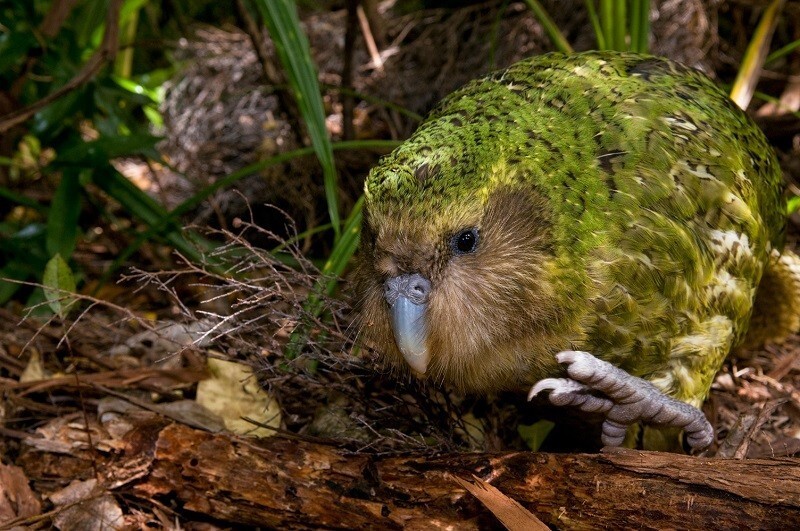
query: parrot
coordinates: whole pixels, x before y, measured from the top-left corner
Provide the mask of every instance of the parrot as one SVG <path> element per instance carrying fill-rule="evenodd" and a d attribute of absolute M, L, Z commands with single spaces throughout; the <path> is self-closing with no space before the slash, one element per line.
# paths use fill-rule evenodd
<path fill-rule="evenodd" d="M 442 100 L 411 136 L 372 168 L 365 180 L 363 219 L 354 281 L 360 336 L 391 366 L 415 376 L 474 394 L 529 390 L 529 398 L 544 392 L 552 404 L 602 416 L 601 443 L 620 446 L 639 425 L 682 434 L 690 448 L 701 450 L 713 443 L 714 431 L 700 408 L 728 354 L 747 341 L 749 320 L 759 321 L 758 340 L 784 338 L 800 327 L 794 255 L 783 251 L 786 215 L 782 174 L 775 154 L 757 125 L 706 74 L 668 59 L 632 52 L 593 51 L 572 54 L 548 53 L 530 58 L 468 83 Z"/>

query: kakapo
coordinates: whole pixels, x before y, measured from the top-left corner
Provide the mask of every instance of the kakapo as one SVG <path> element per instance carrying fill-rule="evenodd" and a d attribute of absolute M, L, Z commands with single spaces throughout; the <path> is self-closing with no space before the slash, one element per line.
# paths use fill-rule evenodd
<path fill-rule="evenodd" d="M 689 445 L 702 449 L 712 441 L 713 430 L 699 408 L 709 392 L 713 379 L 729 352 L 744 341 L 754 308 L 762 327 L 759 338 L 778 339 L 798 327 L 797 291 L 783 245 L 785 222 L 782 176 L 776 157 L 759 128 L 705 74 L 666 59 L 633 53 L 589 52 L 570 55 L 552 53 L 528 59 L 472 82 L 445 98 L 410 138 L 373 168 L 365 182 L 365 209 L 356 280 L 363 338 L 394 364 L 406 366 L 414 373 L 476 394 L 512 389 L 548 390 L 551 403 L 604 413 L 603 444 L 621 445 L 628 427 L 641 422 L 685 430 Z M 760 283 L 778 300 L 759 306 L 755 296 Z"/>

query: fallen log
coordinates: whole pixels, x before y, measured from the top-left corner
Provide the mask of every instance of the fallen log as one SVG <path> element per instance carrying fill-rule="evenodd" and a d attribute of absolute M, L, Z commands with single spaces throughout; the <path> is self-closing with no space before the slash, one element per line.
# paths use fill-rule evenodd
<path fill-rule="evenodd" d="M 550 454 L 527 452 L 446 454 L 433 457 L 405 456 L 381 456 L 349 452 L 335 446 L 278 437 L 258 441 L 211 433 L 176 424 L 147 431 L 134 430 L 127 454 L 105 468 L 106 485 L 127 486 L 143 498 L 177 499 L 187 509 L 227 523 L 287 529 L 324 528 L 392 529 L 483 528 L 499 526 L 493 515 L 456 482 L 456 478 L 471 480 L 474 476 L 488 482 L 555 529 L 619 528 L 662 529 L 667 528 L 708 529 L 750 528 L 757 529 L 788 529 L 800 527 L 800 458 L 736 460 L 716 459 L 618 449 L 597 454 Z"/>

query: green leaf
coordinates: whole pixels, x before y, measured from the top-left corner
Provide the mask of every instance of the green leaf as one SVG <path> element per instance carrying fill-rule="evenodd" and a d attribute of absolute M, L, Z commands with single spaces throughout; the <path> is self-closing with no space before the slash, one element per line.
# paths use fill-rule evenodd
<path fill-rule="evenodd" d="M 79 119 L 80 115 L 80 109 L 84 102 L 86 95 L 87 87 L 80 87 L 75 90 L 68 93 L 62 97 L 45 107 L 34 115 L 30 129 L 32 134 L 34 134 L 44 142 L 48 142 L 59 134 L 62 130 L 71 125 Z"/>
<path fill-rule="evenodd" d="M 154 146 L 161 138 L 146 133 L 123 136 L 116 135 L 112 137 L 105 136 L 95 141 L 87 142 L 82 142 L 60 152 L 56 161 L 59 164 L 72 164 L 84 167 L 104 167 L 109 160 L 123 156 L 137 154 L 156 160 L 161 158 Z"/>
<path fill-rule="evenodd" d="M 787 55 L 796 49 L 800 47 L 800 38 L 790 43 L 771 53 L 766 57 L 765 62 L 765 66 Z"/>
<path fill-rule="evenodd" d="M 79 7 L 73 15 L 77 43 L 80 47 L 89 50 L 98 47 L 101 41 L 105 27 L 105 17 L 107 10 L 108 0 L 85 0 Z"/>
<path fill-rule="evenodd" d="M 49 305 L 53 312 L 62 318 L 66 317 L 70 307 L 76 302 L 75 298 L 68 295 L 70 293 L 75 293 L 76 287 L 75 279 L 71 270 L 66 262 L 59 254 L 55 254 L 48 262 L 45 268 L 43 277 L 44 293 Z"/>
<path fill-rule="evenodd" d="M 607 50 L 609 47 L 606 41 L 598 15 L 597 10 L 594 5 L 594 0 L 585 0 L 585 4 L 593 30 L 594 30 L 598 48 L 600 50 Z"/>
<path fill-rule="evenodd" d="M 154 103 L 160 104 L 163 99 L 163 92 L 157 88 L 151 89 L 131 79 L 123 78 L 116 76 L 111 76 L 111 79 L 123 89 L 133 94 L 145 96 Z"/>
<path fill-rule="evenodd" d="M 800 196 L 795 196 L 790 197 L 787 201 L 786 212 L 787 215 L 791 215 L 800 209 Z"/>
<path fill-rule="evenodd" d="M 130 136 L 146 137 L 148 131 L 139 124 L 138 112 L 142 106 L 152 104 L 151 100 L 145 95 L 130 92 L 109 78 L 103 78 L 96 81 L 93 96 L 93 103 L 95 107 L 94 116 L 94 125 L 101 134 L 101 139 L 113 140 Z"/>
<path fill-rule="evenodd" d="M 79 231 L 78 221 L 81 205 L 81 186 L 79 182 L 79 170 L 71 168 L 64 171 L 49 210 L 47 222 L 46 248 L 49 255 L 71 256 L 76 244 Z"/>
<path fill-rule="evenodd" d="M 39 212 L 46 212 L 48 208 L 36 201 L 5 187 L 0 186 L 0 198 L 4 198 L 15 204 L 31 208 Z"/>
<path fill-rule="evenodd" d="M 531 425 L 518 424 L 518 432 L 530 450 L 537 452 L 555 425 L 553 422 L 545 420 L 540 420 Z"/>

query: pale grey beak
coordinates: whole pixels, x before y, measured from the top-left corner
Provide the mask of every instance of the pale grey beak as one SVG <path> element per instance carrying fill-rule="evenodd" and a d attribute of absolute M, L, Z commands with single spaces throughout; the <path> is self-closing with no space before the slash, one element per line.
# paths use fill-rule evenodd
<path fill-rule="evenodd" d="M 430 357 L 427 345 L 426 309 L 431 286 L 429 281 L 417 273 L 401 275 L 387 280 L 384 285 L 384 295 L 390 308 L 390 317 L 396 343 L 408 365 L 415 371 L 421 374 L 426 372 Z"/>

